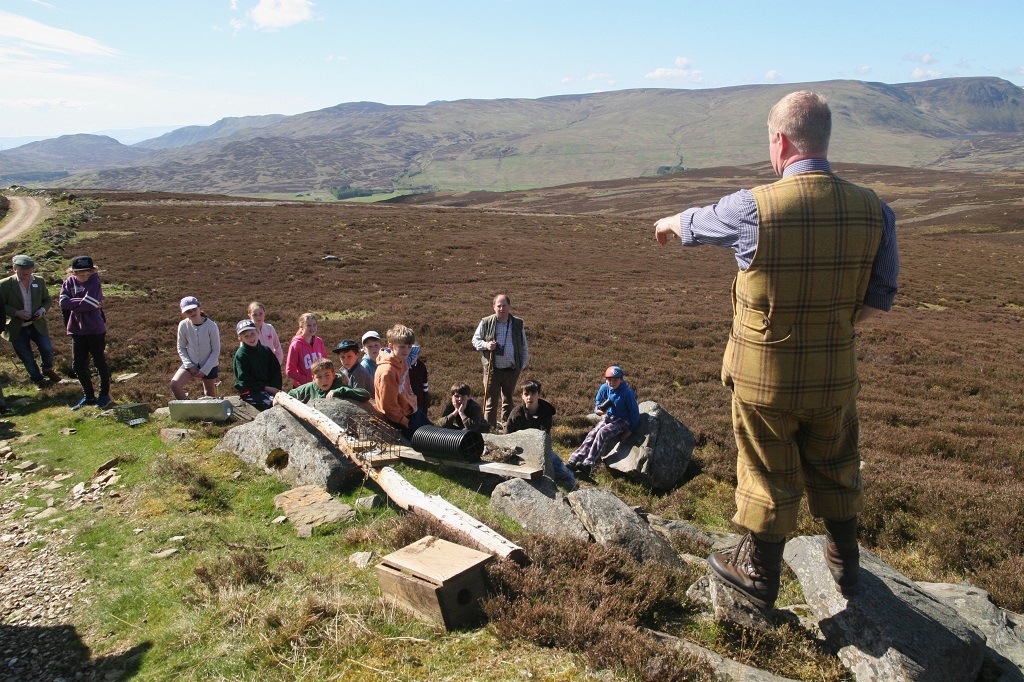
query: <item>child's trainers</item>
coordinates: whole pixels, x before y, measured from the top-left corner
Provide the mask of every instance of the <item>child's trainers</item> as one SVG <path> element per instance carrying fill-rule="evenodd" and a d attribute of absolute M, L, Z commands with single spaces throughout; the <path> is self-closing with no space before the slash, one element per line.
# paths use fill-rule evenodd
<path fill-rule="evenodd" d="M 99 408 L 105 408 L 111 404 L 111 398 L 106 395 L 102 395 L 98 397 L 95 404 Z"/>
<path fill-rule="evenodd" d="M 74 412 L 88 405 L 95 405 L 97 400 L 87 397 L 83 397 L 78 403 L 71 408 Z"/>

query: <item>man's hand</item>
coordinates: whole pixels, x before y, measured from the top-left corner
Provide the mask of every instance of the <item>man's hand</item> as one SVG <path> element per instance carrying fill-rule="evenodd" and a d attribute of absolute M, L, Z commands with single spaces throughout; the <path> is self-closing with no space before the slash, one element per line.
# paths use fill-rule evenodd
<path fill-rule="evenodd" d="M 32 319 L 30 315 L 23 310 L 19 310 L 14 314 L 17 318 L 24 321 L 28 321 Z"/>
<path fill-rule="evenodd" d="M 492 351 L 496 350 L 497 344 L 496 340 L 492 340 L 488 342 L 486 346 L 487 350 Z"/>
<path fill-rule="evenodd" d="M 200 371 L 198 367 L 194 366 L 193 367 L 189 367 L 188 370 L 190 372 L 191 376 L 195 377 L 200 375 Z"/>
<path fill-rule="evenodd" d="M 681 234 L 681 228 L 680 213 L 672 216 L 666 217 L 661 219 L 654 224 L 656 238 L 659 244 L 663 246 L 667 244 L 668 238 L 670 234 L 674 234 L 678 239 Z"/>

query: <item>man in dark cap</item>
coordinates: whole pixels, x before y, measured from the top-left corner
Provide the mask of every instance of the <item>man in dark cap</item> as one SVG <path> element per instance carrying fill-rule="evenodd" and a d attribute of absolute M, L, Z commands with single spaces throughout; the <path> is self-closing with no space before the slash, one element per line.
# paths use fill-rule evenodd
<path fill-rule="evenodd" d="M 40 388 L 47 386 L 47 378 L 58 383 L 61 377 L 54 371 L 54 353 L 45 317 L 52 301 L 45 282 L 42 277 L 34 275 L 34 260 L 27 255 L 19 254 L 12 259 L 14 274 L 0 281 L 0 297 L 5 307 L 6 316 L 2 337 L 10 342 L 33 382 Z M 34 341 L 39 351 L 41 366 L 37 363 L 31 345 Z"/>

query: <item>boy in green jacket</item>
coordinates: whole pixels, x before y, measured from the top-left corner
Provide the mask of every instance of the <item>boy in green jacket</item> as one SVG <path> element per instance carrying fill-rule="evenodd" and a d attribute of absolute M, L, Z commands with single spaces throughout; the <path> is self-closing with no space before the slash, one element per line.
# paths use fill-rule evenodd
<path fill-rule="evenodd" d="M 289 391 L 288 395 L 306 403 L 314 399 L 327 397 L 349 399 L 358 402 L 367 402 L 371 396 L 367 390 L 360 388 L 352 388 L 348 386 L 347 378 L 337 374 L 332 361 L 327 358 L 320 358 L 313 363 L 310 369 L 314 380 Z"/>
<path fill-rule="evenodd" d="M 259 333 L 251 319 L 246 319 L 238 322 L 236 326 L 236 333 L 241 344 L 235 354 L 233 368 L 236 380 L 234 385 L 242 400 L 262 411 L 269 409 L 273 404 L 273 395 L 282 388 L 282 376 L 280 363 L 273 351 L 259 342 Z"/>

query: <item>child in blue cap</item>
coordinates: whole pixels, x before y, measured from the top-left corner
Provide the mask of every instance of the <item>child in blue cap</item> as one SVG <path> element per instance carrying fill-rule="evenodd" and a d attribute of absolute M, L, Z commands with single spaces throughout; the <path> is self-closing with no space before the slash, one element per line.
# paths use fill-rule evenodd
<path fill-rule="evenodd" d="M 608 452 L 620 436 L 628 438 L 637 427 L 639 422 L 639 410 L 635 394 L 623 378 L 623 369 L 618 366 L 609 366 L 604 373 L 605 381 L 598 391 L 595 400 L 595 412 L 602 420 L 589 432 L 583 442 L 572 454 L 567 465 L 570 470 L 587 477 L 598 461 Z"/>

